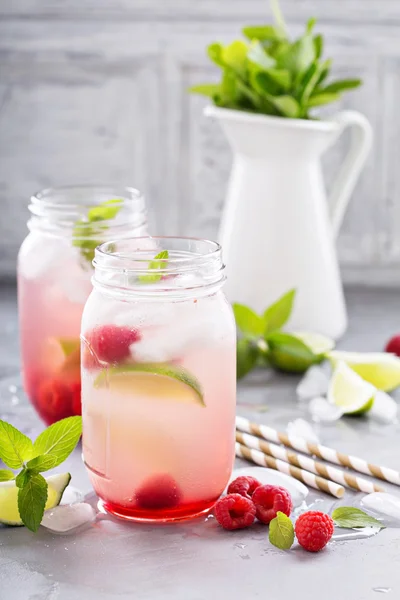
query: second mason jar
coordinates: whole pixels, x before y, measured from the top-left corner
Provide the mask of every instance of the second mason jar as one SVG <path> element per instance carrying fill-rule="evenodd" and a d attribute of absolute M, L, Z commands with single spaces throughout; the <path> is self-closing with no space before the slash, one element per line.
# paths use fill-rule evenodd
<path fill-rule="evenodd" d="M 223 293 L 224 269 L 219 245 L 210 241 L 176 238 L 142 238 L 105 243 L 96 250 L 94 288 L 85 306 L 82 322 L 82 351 L 83 454 L 92 484 L 106 510 L 121 517 L 134 520 L 163 521 L 189 518 L 207 511 L 213 506 L 227 484 L 233 466 L 235 437 L 236 367 L 236 331 L 232 310 Z"/>
<path fill-rule="evenodd" d="M 21 247 L 18 260 L 18 292 L 22 363 L 25 391 L 41 417 L 48 425 L 62 418 L 81 413 L 80 353 L 79 333 L 83 306 L 92 288 L 93 260 L 95 247 L 108 239 L 145 235 L 147 230 L 144 200 L 141 194 L 133 188 L 117 188 L 102 186 L 73 186 L 46 190 L 33 196 L 30 205 L 31 218 L 28 223 L 30 232 Z"/>

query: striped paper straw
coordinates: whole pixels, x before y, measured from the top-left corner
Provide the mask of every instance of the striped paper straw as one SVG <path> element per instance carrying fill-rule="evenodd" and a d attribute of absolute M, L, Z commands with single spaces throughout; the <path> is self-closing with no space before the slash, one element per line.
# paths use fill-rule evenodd
<path fill-rule="evenodd" d="M 281 444 L 309 455 L 313 455 L 323 460 L 350 468 L 358 472 L 366 474 L 400 486 L 400 473 L 390 468 L 375 465 L 357 457 L 341 453 L 331 448 L 318 444 L 310 442 L 301 437 L 290 435 L 276 430 L 266 425 L 260 425 L 251 422 L 245 418 L 238 416 L 236 418 L 236 427 L 241 431 L 253 434 L 275 443 Z"/>
<path fill-rule="evenodd" d="M 243 433 L 236 431 L 236 441 L 243 445 L 263 452 L 269 455 L 289 463 L 295 466 L 306 470 L 347 487 L 367 493 L 380 492 L 385 491 L 383 487 L 377 485 L 367 480 L 336 468 L 314 460 L 314 459 L 288 451 L 282 447 L 262 440 L 249 434 Z"/>
<path fill-rule="evenodd" d="M 308 486 L 318 490 L 323 491 L 337 498 L 342 498 L 345 491 L 344 487 L 335 483 L 313 474 L 309 472 L 267 455 L 258 450 L 249 448 L 236 442 L 235 448 L 236 456 L 246 459 L 258 465 L 279 471 L 296 479 Z"/>

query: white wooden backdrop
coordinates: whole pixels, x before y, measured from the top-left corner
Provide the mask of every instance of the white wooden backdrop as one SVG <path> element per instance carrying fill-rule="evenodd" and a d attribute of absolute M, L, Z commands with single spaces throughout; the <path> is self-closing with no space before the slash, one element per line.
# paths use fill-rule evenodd
<path fill-rule="evenodd" d="M 201 116 L 205 100 L 186 93 L 191 84 L 214 78 L 216 73 L 203 54 L 206 44 L 214 40 L 229 41 L 238 35 L 241 25 L 270 20 L 268 0 L 0 0 L 0 277 L 14 276 L 16 253 L 26 231 L 28 194 L 46 186 L 76 182 L 128 183 L 144 190 L 151 208 L 152 230 L 166 234 L 190 234 L 214 238 L 217 230 L 231 158 L 229 150 L 218 125 Z M 293 33 L 298 33 L 307 18 L 315 15 L 327 40 L 326 53 L 334 58 L 336 75 L 363 76 L 366 85 L 346 98 L 342 105 L 363 111 L 370 120 L 375 132 L 374 150 L 356 190 L 339 239 L 339 253 L 345 279 L 352 282 L 394 284 L 400 282 L 400 0 L 280 0 Z M 326 157 L 325 165 L 328 184 L 346 150 L 346 139 Z"/>

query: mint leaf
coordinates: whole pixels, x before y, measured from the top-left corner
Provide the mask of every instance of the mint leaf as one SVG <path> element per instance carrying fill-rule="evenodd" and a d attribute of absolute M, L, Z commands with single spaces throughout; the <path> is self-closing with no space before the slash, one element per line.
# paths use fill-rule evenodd
<path fill-rule="evenodd" d="M 336 526 L 343 528 L 376 527 L 382 528 L 386 527 L 378 520 L 359 509 L 352 507 L 339 507 L 333 511 L 332 516 Z"/>
<path fill-rule="evenodd" d="M 264 331 L 264 323 L 263 318 L 256 313 L 250 308 L 242 304 L 234 303 L 232 306 L 236 322 L 237 327 L 244 335 L 254 337 L 258 337 L 262 335 Z"/>
<path fill-rule="evenodd" d="M 33 448 L 36 455 L 52 455 L 56 460 L 53 467 L 58 466 L 69 456 L 76 446 L 80 438 L 82 431 L 82 417 L 75 416 L 64 419 L 53 424 L 40 434 L 33 444 Z"/>
<path fill-rule="evenodd" d="M 245 338 L 237 340 L 237 379 L 241 379 L 255 367 L 259 357 L 259 351 L 255 343 L 251 340 Z"/>
<path fill-rule="evenodd" d="M 51 454 L 44 454 L 36 457 L 30 460 L 27 464 L 27 468 L 33 472 L 37 473 L 46 471 L 53 468 L 57 462 L 57 458 Z"/>
<path fill-rule="evenodd" d="M 294 528 L 290 518 L 278 510 L 276 517 L 270 522 L 269 529 L 269 542 L 281 550 L 286 550 L 290 549 L 294 541 Z"/>
<path fill-rule="evenodd" d="M 31 459 L 33 447 L 31 440 L 24 434 L 7 422 L 0 420 L 0 457 L 7 466 L 13 469 L 17 469 L 22 467 L 25 460 Z"/>
<path fill-rule="evenodd" d="M 26 485 L 33 473 L 24 467 L 17 476 L 15 481 L 18 488 L 22 488 Z"/>
<path fill-rule="evenodd" d="M 296 293 L 296 289 L 291 289 L 265 310 L 263 317 L 264 323 L 264 333 L 267 334 L 280 329 L 286 324 L 291 314 Z"/>
<path fill-rule="evenodd" d="M 95 248 L 104 241 L 104 233 L 108 227 L 105 223 L 99 224 L 99 222 L 112 220 L 119 212 L 123 204 L 123 200 L 117 198 L 108 200 L 100 204 L 89 209 L 86 218 L 80 219 L 74 225 L 72 237 L 72 246 L 80 248 L 81 256 L 90 266 L 95 256 Z"/>
<path fill-rule="evenodd" d="M 15 475 L 12 471 L 5 469 L 0 469 L 0 482 L 10 481 L 11 480 L 15 479 Z"/>
<path fill-rule="evenodd" d="M 169 254 L 168 250 L 163 250 L 158 253 L 148 264 L 148 271 L 156 271 L 162 269 L 166 267 L 166 262 L 169 258 Z M 153 283 L 159 281 L 162 277 L 161 273 L 154 272 L 152 273 L 148 273 L 144 275 L 139 275 L 138 279 L 142 283 Z"/>
<path fill-rule="evenodd" d="M 38 529 L 42 520 L 47 499 L 48 493 L 48 486 L 46 481 L 41 474 L 33 474 L 28 480 L 24 486 L 18 491 L 18 508 L 20 516 L 25 526 L 35 533 Z"/>
<path fill-rule="evenodd" d="M 268 358 L 272 366 L 283 371 L 294 373 L 303 373 L 313 364 L 321 362 L 321 357 L 315 355 L 305 343 L 295 336 L 281 332 L 275 332 L 265 336 L 269 349 Z"/>

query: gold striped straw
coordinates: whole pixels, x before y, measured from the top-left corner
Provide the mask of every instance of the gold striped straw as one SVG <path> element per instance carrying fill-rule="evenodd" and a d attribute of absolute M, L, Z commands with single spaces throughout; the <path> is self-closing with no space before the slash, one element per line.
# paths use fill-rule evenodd
<path fill-rule="evenodd" d="M 249 448 L 236 442 L 235 448 L 236 456 L 243 458 L 261 466 L 276 470 L 292 477 L 302 482 L 306 485 L 315 489 L 326 492 L 337 498 L 342 498 L 345 491 L 344 487 L 342 486 L 282 461 L 269 456 L 257 450 Z"/>
<path fill-rule="evenodd" d="M 264 453 L 289 463 L 295 466 L 306 470 L 347 487 L 366 493 L 381 492 L 385 491 L 384 488 L 367 480 L 336 468 L 314 460 L 314 459 L 289 451 L 282 447 L 262 440 L 249 434 L 243 433 L 236 431 L 236 441 L 249 448 L 259 450 Z"/>
<path fill-rule="evenodd" d="M 281 444 L 309 455 L 313 455 L 323 460 L 350 468 L 358 472 L 366 474 L 400 486 L 400 473 L 390 468 L 375 465 L 357 457 L 341 453 L 329 447 L 314 443 L 308 441 L 304 438 L 287 434 L 276 430 L 268 426 L 254 423 L 243 417 L 236 416 L 236 428 L 241 431 L 252 434 L 278 444 Z"/>

